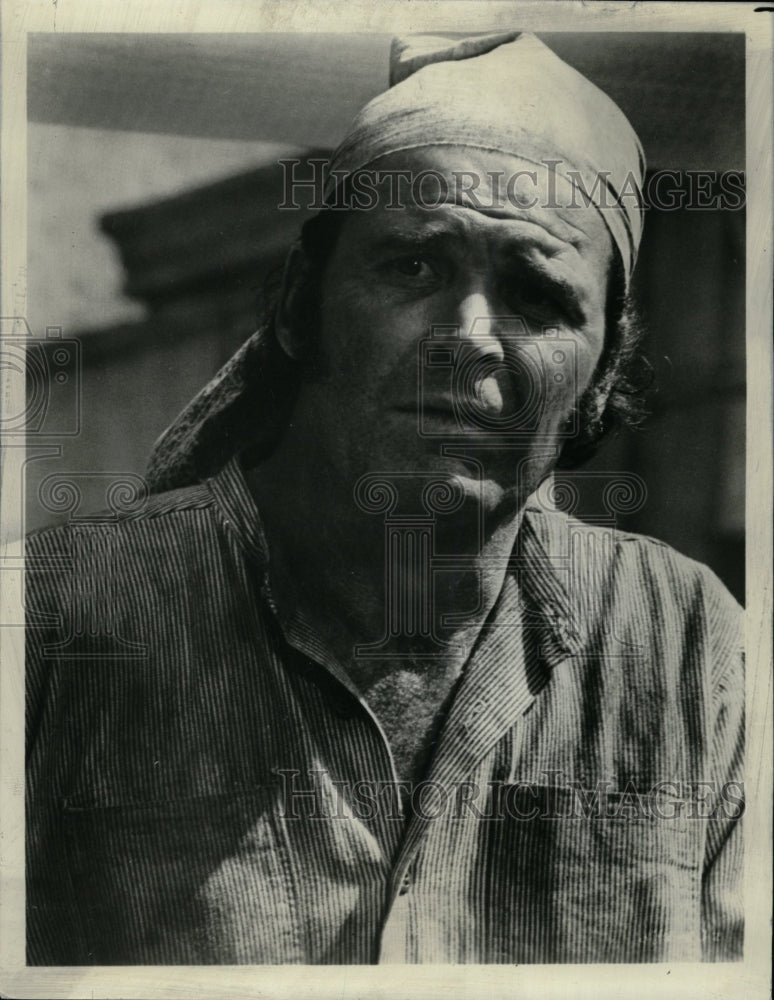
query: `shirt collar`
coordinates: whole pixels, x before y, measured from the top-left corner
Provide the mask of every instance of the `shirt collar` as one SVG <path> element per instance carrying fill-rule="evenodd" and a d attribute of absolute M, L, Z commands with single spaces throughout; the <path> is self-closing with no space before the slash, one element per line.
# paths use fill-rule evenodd
<path fill-rule="evenodd" d="M 270 576 L 270 553 L 261 515 L 248 485 L 239 454 L 230 460 L 217 475 L 208 481 L 216 501 L 223 515 L 224 523 L 233 534 L 249 559 L 254 563 L 261 574 L 261 594 L 276 620 L 287 642 L 307 657 L 322 665 L 359 700 L 359 693 L 346 672 L 329 652 L 314 631 L 308 627 L 303 619 L 292 614 L 281 614 L 273 595 Z"/>
<path fill-rule="evenodd" d="M 529 623 L 543 632 L 541 652 L 548 666 L 552 667 L 561 659 L 578 654 L 581 649 L 578 609 L 571 596 L 576 591 L 571 582 L 572 555 L 571 521 L 562 514 L 544 512 L 538 508 L 527 506 L 509 563 L 509 570 L 500 600 L 506 612 L 515 610 L 519 592 L 525 600 L 519 607 Z M 277 610 L 272 599 L 269 584 L 269 550 L 260 514 L 248 486 L 238 454 L 233 457 L 208 483 L 223 515 L 224 522 L 246 554 L 263 572 L 263 594 L 276 615 Z M 318 657 L 322 650 L 314 649 Z"/>
<path fill-rule="evenodd" d="M 224 524 L 233 534 L 248 557 L 264 571 L 268 570 L 269 558 L 268 546 L 260 514 L 248 486 L 241 464 L 239 455 L 234 455 L 218 474 L 207 481 L 224 519 Z"/>

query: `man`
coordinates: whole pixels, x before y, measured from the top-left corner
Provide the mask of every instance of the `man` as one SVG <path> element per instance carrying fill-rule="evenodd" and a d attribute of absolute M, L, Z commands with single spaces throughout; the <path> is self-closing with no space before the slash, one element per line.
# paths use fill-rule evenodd
<path fill-rule="evenodd" d="M 531 36 L 513 33 L 458 42 L 420 39 L 394 49 L 394 86 L 364 109 L 333 158 L 325 208 L 291 251 L 270 320 L 180 418 L 158 445 L 148 474 L 154 494 L 141 509 L 82 539 L 75 530 L 46 531 L 29 539 L 31 636 L 28 653 L 28 960 L 31 964 L 485 962 L 637 962 L 740 958 L 742 687 L 737 607 L 710 572 L 654 541 L 586 526 L 539 504 L 537 492 L 556 467 L 578 464 L 625 406 L 635 334 L 626 299 L 641 229 L 642 152 L 629 123 L 608 98 Z"/>

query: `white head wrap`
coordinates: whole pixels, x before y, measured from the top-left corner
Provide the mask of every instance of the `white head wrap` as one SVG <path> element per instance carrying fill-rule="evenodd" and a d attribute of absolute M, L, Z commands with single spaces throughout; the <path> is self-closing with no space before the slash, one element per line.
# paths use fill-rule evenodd
<path fill-rule="evenodd" d="M 574 185 L 579 195 L 575 205 L 585 205 L 579 194 L 584 191 L 602 215 L 620 255 L 627 284 L 633 268 L 642 230 L 641 191 L 646 161 L 638 138 L 624 114 L 607 95 L 557 56 L 533 34 L 510 32 L 460 40 L 442 36 L 417 36 L 393 41 L 391 57 L 391 87 L 362 108 L 332 158 L 328 195 L 339 177 L 361 170 L 389 154 L 429 146 L 462 146 L 500 152 L 534 164 L 544 164 Z"/>

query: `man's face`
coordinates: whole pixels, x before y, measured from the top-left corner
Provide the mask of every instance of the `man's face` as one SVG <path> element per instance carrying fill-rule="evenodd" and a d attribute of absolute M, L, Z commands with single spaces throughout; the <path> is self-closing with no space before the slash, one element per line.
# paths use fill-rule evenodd
<path fill-rule="evenodd" d="M 553 466 L 561 447 L 566 419 L 591 379 L 603 348 L 611 241 L 601 216 L 591 207 L 551 207 L 546 171 L 519 187 L 535 206 L 523 207 L 508 200 L 492 209 L 492 170 L 506 177 L 527 165 L 498 154 L 453 148 L 420 150 L 379 164 L 380 169 L 440 170 L 449 180 L 449 200 L 436 208 L 425 207 L 433 186 L 427 184 L 424 207 L 403 196 L 404 208 L 389 208 L 386 187 L 375 209 L 347 214 L 323 279 L 321 310 L 322 377 L 303 386 L 296 416 L 313 423 L 317 453 L 341 486 L 351 489 L 363 473 L 438 473 L 450 476 L 489 510 L 520 507 Z M 470 170 L 483 180 L 474 198 L 457 197 L 452 171 Z M 455 454 L 441 454 L 443 444 L 451 446 Z"/>

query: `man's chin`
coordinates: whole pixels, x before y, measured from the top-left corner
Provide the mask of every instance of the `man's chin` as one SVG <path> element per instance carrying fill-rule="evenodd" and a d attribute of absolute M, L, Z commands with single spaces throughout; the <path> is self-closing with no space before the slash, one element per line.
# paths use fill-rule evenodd
<path fill-rule="evenodd" d="M 476 502 L 485 510 L 494 512 L 505 505 L 511 508 L 519 508 L 544 478 L 547 462 L 543 459 L 536 461 L 516 452 L 509 452 L 505 457 L 501 452 L 498 456 L 467 455 L 451 451 L 447 454 L 439 454 L 426 459 L 421 474 L 448 480 L 464 497 L 466 502 Z"/>
<path fill-rule="evenodd" d="M 528 494 L 521 491 L 513 480 L 513 469 L 508 470 L 508 478 L 496 475 L 479 461 L 450 455 L 438 455 L 414 468 L 403 468 L 396 478 L 395 484 L 405 499 L 413 496 L 413 505 L 427 514 L 432 514 L 449 523 L 456 522 L 462 527 L 462 521 L 473 519 L 516 516 Z"/>

